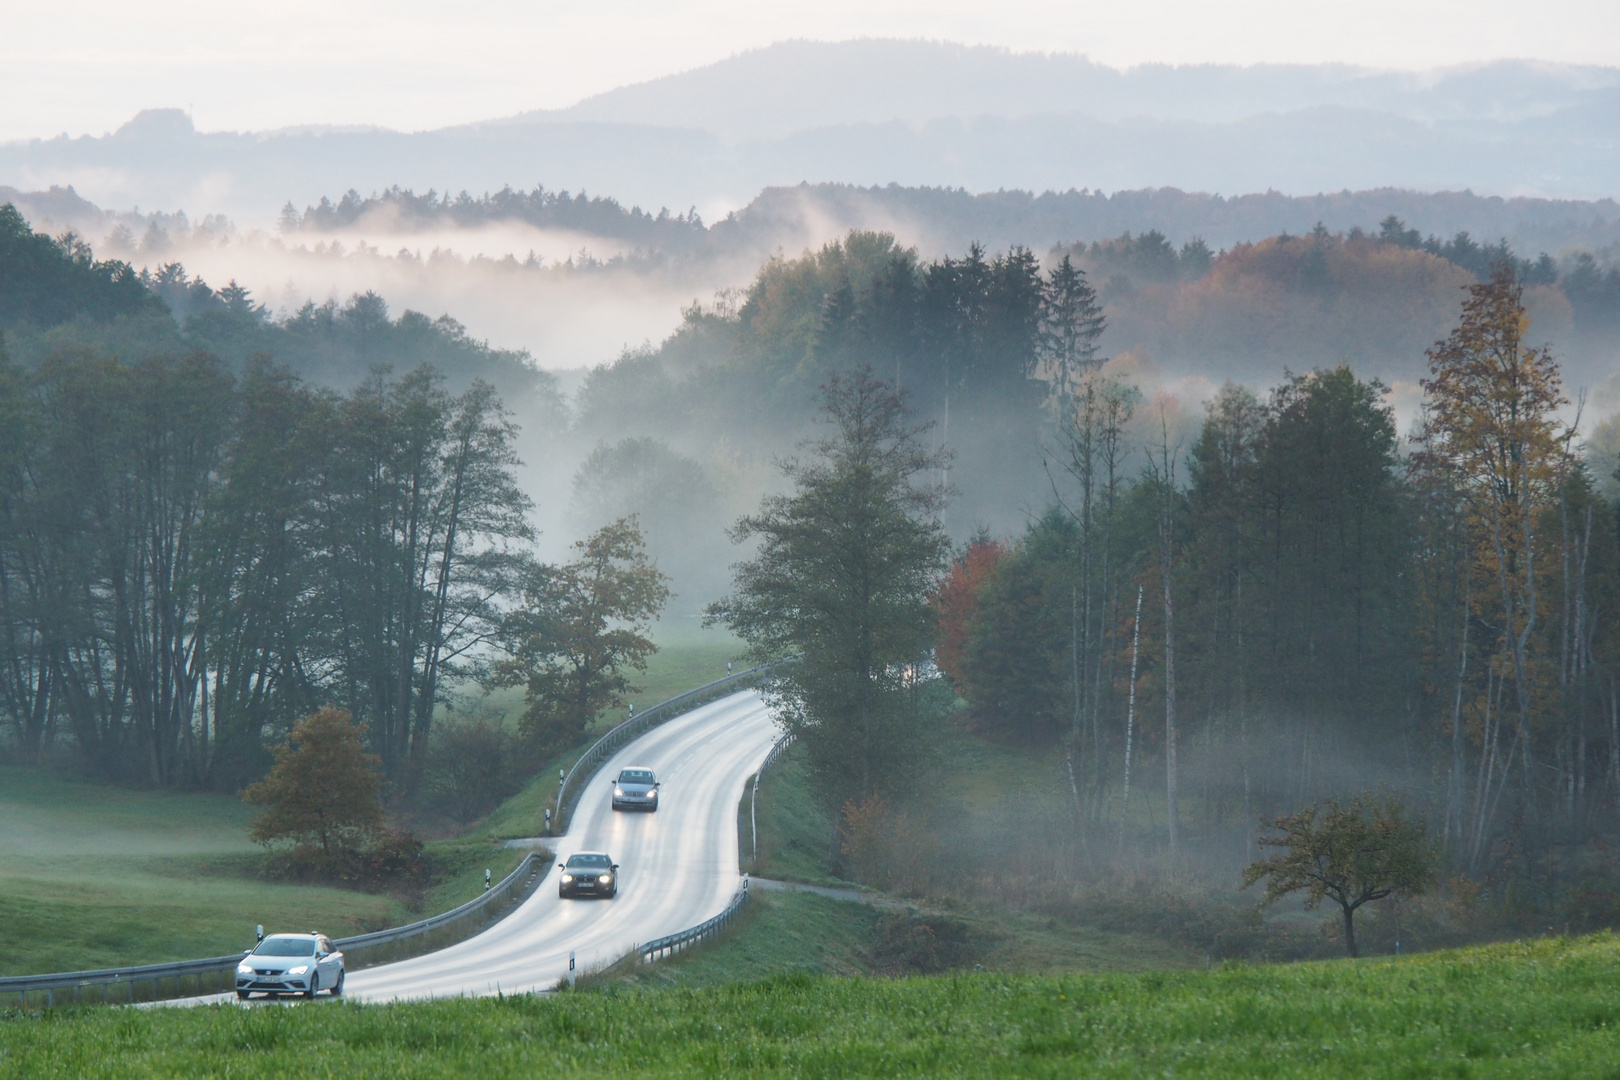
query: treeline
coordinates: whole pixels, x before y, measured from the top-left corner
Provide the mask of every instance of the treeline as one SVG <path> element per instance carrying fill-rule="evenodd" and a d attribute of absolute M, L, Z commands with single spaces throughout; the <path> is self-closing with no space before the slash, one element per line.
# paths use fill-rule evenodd
<path fill-rule="evenodd" d="M 520 565 L 509 544 L 529 538 L 528 501 L 512 479 L 514 428 L 491 388 L 481 383 L 454 397 L 428 369 L 395 378 L 379 374 L 346 395 L 320 391 L 265 363 L 251 363 L 239 379 L 207 354 L 149 358 L 128 366 L 83 353 L 56 356 L 33 371 L 0 365 L 0 704 L 17 755 L 34 761 L 61 744 L 102 776 L 158 784 L 237 788 L 268 763 L 264 742 L 322 704 L 334 701 L 371 729 L 370 742 L 393 777 L 424 757 L 443 686 L 465 676 L 499 624 L 498 598 L 518 592 Z"/>
<path fill-rule="evenodd" d="M 420 195 L 396 186 L 364 198 L 351 189 L 335 204 L 325 197 L 301 213 L 288 201 L 280 215 L 281 232 L 326 231 L 353 226 L 370 217 L 409 229 L 453 224 L 465 227 L 521 221 L 539 228 L 574 231 L 588 235 L 618 239 L 661 250 L 686 250 L 705 235 L 705 226 L 694 207 L 685 214 L 672 214 L 664 207 L 654 215 L 636 206 L 626 209 L 615 198 L 548 190 L 539 184 L 529 193 L 508 187 L 476 197 L 464 191 L 454 196 L 432 190 Z"/>
<path fill-rule="evenodd" d="M 1048 747 L 1068 759 L 1076 812 L 1093 857 L 1106 860 L 1128 840 L 1176 853 L 1179 829 L 1199 835 L 1201 856 L 1248 844 L 1261 817 L 1389 784 L 1425 810 L 1456 867 L 1518 893 L 1524 903 L 1569 902 L 1576 879 L 1602 892 L 1583 859 L 1620 826 L 1620 703 L 1614 683 L 1620 659 L 1620 539 L 1616 504 L 1598 493 L 1593 468 L 1611 472 L 1619 462 L 1582 459 L 1555 358 L 1526 340 L 1522 286 L 1507 263 L 1472 288 L 1458 327 L 1428 350 L 1425 422 L 1417 444 L 1403 448 L 1381 386 L 1342 367 L 1291 377 L 1264 397 L 1230 384 L 1211 403 L 1191 444 L 1175 445 L 1160 413 L 1130 384 L 1099 369 L 1082 378 L 1063 423 L 1064 499 L 1011 542 L 982 536 L 965 547 L 940 589 L 940 665 L 970 704 L 975 724 L 994 736 Z M 1142 795 L 1161 817 L 1156 839 L 1142 829 Z M 1121 469 L 1127 450 L 1147 464 Z"/>

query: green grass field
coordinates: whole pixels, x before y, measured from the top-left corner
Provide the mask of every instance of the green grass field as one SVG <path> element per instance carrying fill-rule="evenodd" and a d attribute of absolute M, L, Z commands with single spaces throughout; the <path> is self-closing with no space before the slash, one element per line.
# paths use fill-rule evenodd
<path fill-rule="evenodd" d="M 325 1002 L 287 1007 L 174 1009 L 66 1009 L 0 1018 L 0 1074 L 30 1078 L 315 1076 L 443 1078 L 578 1075 L 609 1077 L 791 1076 L 1348 1078 L 1353 1077 L 1599 1077 L 1620 1074 L 1620 1001 L 1613 989 L 1620 943 L 1603 936 L 1490 946 L 1407 959 L 1230 968 L 1191 972 L 1044 977 L 978 973 L 895 980 L 793 974 L 720 987 L 366 1006 Z"/>
<path fill-rule="evenodd" d="M 417 912 L 386 895 L 260 880 L 263 850 L 247 841 L 247 824 L 255 811 L 232 796 L 107 786 L 57 773 L 0 766 L 0 975 L 90 969 L 221 955 L 252 946 L 254 926 L 322 930 L 336 937 L 397 924 L 457 905 L 480 892 L 485 867 L 498 879 L 515 866 L 522 853 L 495 845 L 500 837 L 535 835 L 543 806 L 556 788 L 554 765 L 461 838 L 429 843 L 428 851 L 441 872 Z M 683 625 L 660 635 L 662 649 L 651 659 L 639 708 L 725 674 L 725 662 L 739 651 L 736 640 L 722 633 Z M 508 709 L 521 705 L 521 697 L 509 694 Z M 619 718 L 604 716 L 598 726 L 605 729 Z"/>
<path fill-rule="evenodd" d="M 12 974 L 81 969 L 212 956 L 251 947 L 256 922 L 271 928 L 320 928 L 335 935 L 384 926 L 409 915 L 389 897 L 257 880 L 261 851 L 246 839 L 251 808 L 228 796 L 115 788 L 34 770 L 0 768 L 0 896 L 0 973 Z"/>

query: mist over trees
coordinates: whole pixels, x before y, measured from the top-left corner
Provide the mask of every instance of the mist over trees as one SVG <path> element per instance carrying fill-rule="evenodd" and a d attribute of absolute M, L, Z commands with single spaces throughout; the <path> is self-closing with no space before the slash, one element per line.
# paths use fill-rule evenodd
<path fill-rule="evenodd" d="M 447 224 L 463 227 L 518 221 L 543 229 L 565 230 L 590 236 L 625 240 L 644 248 L 676 253 L 695 246 L 705 235 L 705 226 L 694 208 L 683 214 L 671 214 L 666 207 L 653 215 L 636 206 L 627 209 L 611 197 L 548 190 L 538 184 L 531 192 L 516 191 L 508 186 L 476 198 L 464 190 L 455 196 L 430 190 L 421 195 L 395 186 L 366 198 L 351 189 L 335 203 L 323 196 L 318 203 L 299 212 L 289 201 L 280 212 L 279 226 L 283 235 L 305 231 L 315 233 L 381 221 L 405 230 Z"/>
<path fill-rule="evenodd" d="M 54 238 L 33 231 L 12 204 L 0 205 L 0 322 L 12 360 L 33 368 L 56 351 L 90 349 L 131 362 L 153 354 L 207 351 L 238 372 L 253 356 L 270 355 L 293 372 L 318 385 L 347 389 L 362 383 L 377 364 L 404 370 L 428 363 L 443 371 L 459 390 L 481 378 L 534 419 L 536 428 L 562 424 L 563 408 L 554 377 L 535 368 L 523 353 L 492 349 L 447 315 L 434 319 L 410 310 L 394 317 L 382 297 L 367 291 L 345 301 L 308 302 L 280 320 L 233 279 L 217 290 L 172 260 L 139 270 L 119 259 L 97 260 L 86 239 L 71 231 Z"/>

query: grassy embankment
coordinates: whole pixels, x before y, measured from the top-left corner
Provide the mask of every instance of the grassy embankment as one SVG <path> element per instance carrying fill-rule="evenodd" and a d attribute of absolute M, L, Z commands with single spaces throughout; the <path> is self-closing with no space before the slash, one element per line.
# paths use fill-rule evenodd
<path fill-rule="evenodd" d="M 522 853 L 497 846 L 498 837 L 536 833 L 540 808 L 555 790 L 554 767 L 460 838 L 430 842 L 427 851 L 440 873 L 416 911 L 392 896 L 261 880 L 262 851 L 247 840 L 247 824 L 255 811 L 232 796 L 112 787 L 36 769 L 0 768 L 0 949 L 0 975 L 97 968 L 221 955 L 250 946 L 256 922 L 272 929 L 317 927 L 337 936 L 393 925 L 459 904 L 480 892 L 486 866 L 498 879 L 515 866 Z M 736 645 L 730 639 L 688 630 L 667 635 L 664 648 L 651 660 L 640 707 L 721 675 Z"/>
<path fill-rule="evenodd" d="M 1608 935 L 1496 945 L 1396 960 L 1345 961 L 1169 973 L 1045 976 L 972 973 L 888 981 L 790 975 L 714 988 L 360 1006 L 338 1003 L 244 1009 L 231 1006 L 181 1010 L 68 1009 L 0 1018 L 0 1073 L 41 1078 L 264 1075 L 434 1078 L 571 1074 L 612 1077 L 804 1076 L 1389 1077 L 1591 1077 L 1620 1072 L 1620 1001 L 1612 991 L 1620 944 Z"/>

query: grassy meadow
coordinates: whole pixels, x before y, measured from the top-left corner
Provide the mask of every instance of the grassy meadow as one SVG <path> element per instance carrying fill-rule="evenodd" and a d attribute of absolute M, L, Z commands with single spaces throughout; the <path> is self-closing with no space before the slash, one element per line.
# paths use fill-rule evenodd
<path fill-rule="evenodd" d="M 271 928 L 320 928 L 337 935 L 385 926 L 408 916 L 402 905 L 389 897 L 329 888 L 259 881 L 262 851 L 246 839 L 252 809 L 231 796 L 115 788 L 50 773 L 9 767 L 0 771 L 0 881 L 0 975 L 96 968 L 212 956 L 252 947 L 255 923 Z"/>
<path fill-rule="evenodd" d="M 981 972 L 903 979 L 842 978 L 798 973 L 714 987 L 363 1006 L 338 1002 L 286 1006 L 143 1010 L 90 1008 L 5 1016 L 0 1022 L 0 1074 L 35 1078 L 303 1076 L 447 1078 L 569 1074 L 608 1077 L 797 1076 L 1318 1078 L 1323 1077 L 1594 1077 L 1620 1074 L 1620 999 L 1612 991 L 1620 944 L 1605 935 L 1486 946 L 1409 958 L 1168 972 L 1026 976 Z"/>

